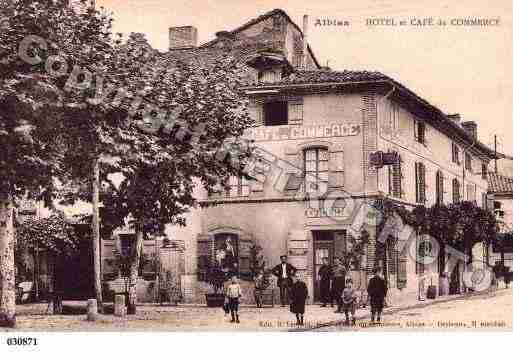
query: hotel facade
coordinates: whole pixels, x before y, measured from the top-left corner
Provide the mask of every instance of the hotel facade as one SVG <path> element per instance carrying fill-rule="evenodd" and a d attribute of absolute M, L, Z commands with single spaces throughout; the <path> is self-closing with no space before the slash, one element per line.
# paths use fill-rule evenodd
<path fill-rule="evenodd" d="M 219 49 L 230 48 L 246 66 L 248 85 L 243 88 L 250 100 L 250 111 L 255 123 L 244 135 L 258 147 L 255 158 L 247 168 L 252 178 L 231 178 L 228 190 L 221 188 L 216 193 L 207 193 L 199 186 L 195 194 L 209 207 L 191 212 L 186 228 L 168 228 L 167 237 L 182 244 L 184 262 L 180 285 L 184 302 L 203 302 L 209 289 L 205 275 L 208 266 L 220 252 L 226 253 L 227 242 L 242 278 L 247 278 L 250 270 L 250 249 L 254 244 L 260 246 L 268 268 L 277 265 L 280 256 L 285 253 L 308 285 L 311 301 L 318 298 L 317 271 L 323 257 L 341 257 L 353 243 L 355 217 L 362 206 L 372 206 L 386 198 L 408 208 L 467 200 L 486 207 L 488 162 L 493 158 L 493 152 L 477 139 L 477 124 L 471 121 L 464 122 L 458 114 L 448 115 L 393 79 L 378 72 L 356 71 L 336 71 L 320 66 L 307 42 L 308 18 L 304 17 L 301 29 L 281 10 L 274 10 L 232 31 L 220 31 L 216 40 L 196 47 L 197 31 L 192 27 L 170 28 L 170 53 L 174 56 L 213 56 Z M 438 273 L 444 271 L 436 266 L 424 268 L 405 249 L 401 253 L 391 244 L 379 258 L 375 254 L 376 226 L 366 224 L 371 239 L 360 267 L 349 269 L 357 288 L 364 289 L 371 270 L 377 265 L 383 266 L 389 284 L 391 302 L 418 295 L 419 278 L 428 276 L 434 285 L 438 285 Z M 389 166 L 376 166 L 370 159 L 388 153 L 397 160 Z M 456 267 L 453 280 L 461 283 L 462 267 Z M 252 282 L 242 280 L 245 290 L 251 292 Z M 249 294 L 244 300 L 251 302 L 253 297 Z"/>

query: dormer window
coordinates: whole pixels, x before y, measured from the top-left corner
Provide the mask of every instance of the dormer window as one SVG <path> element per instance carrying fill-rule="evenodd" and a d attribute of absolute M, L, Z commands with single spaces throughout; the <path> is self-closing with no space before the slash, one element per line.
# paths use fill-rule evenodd
<path fill-rule="evenodd" d="M 282 70 L 280 69 L 269 69 L 265 70 L 260 70 L 258 73 L 258 82 L 261 83 L 271 83 L 280 81 L 282 77 Z"/>

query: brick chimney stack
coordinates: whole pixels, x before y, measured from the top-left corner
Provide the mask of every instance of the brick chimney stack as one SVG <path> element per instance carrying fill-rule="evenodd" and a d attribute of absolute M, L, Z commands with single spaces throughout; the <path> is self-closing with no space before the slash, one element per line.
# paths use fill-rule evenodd
<path fill-rule="evenodd" d="M 456 114 L 448 114 L 447 117 L 453 121 L 458 124 L 460 124 L 461 120 L 461 115 L 458 113 L 454 113 Z"/>
<path fill-rule="evenodd" d="M 462 123 L 462 127 L 474 138 L 472 139 L 477 139 L 477 124 L 473 121 L 467 121 Z"/>
<path fill-rule="evenodd" d="M 197 47 L 198 36 L 197 29 L 192 26 L 183 26 L 179 27 L 169 27 L 169 50 L 176 50 L 189 49 Z"/>

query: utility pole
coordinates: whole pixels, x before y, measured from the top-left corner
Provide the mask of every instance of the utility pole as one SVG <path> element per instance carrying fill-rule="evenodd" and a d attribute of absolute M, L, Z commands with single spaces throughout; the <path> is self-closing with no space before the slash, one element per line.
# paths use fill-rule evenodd
<path fill-rule="evenodd" d="M 497 159 L 497 135 L 494 135 L 494 160 L 495 174 L 498 174 Z"/>

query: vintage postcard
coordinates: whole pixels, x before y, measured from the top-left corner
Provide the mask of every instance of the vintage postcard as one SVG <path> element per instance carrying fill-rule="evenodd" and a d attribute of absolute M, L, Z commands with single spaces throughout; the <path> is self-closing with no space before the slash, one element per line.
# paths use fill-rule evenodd
<path fill-rule="evenodd" d="M 45 332 L 312 332 L 511 331 L 513 327 L 513 198 L 513 134 L 511 130 L 513 98 L 513 2 L 506 0 L 490 2 L 466 0 L 259 1 L 67 0 L 0 0 L 0 317 L 1 347 L 37 346 Z"/>

